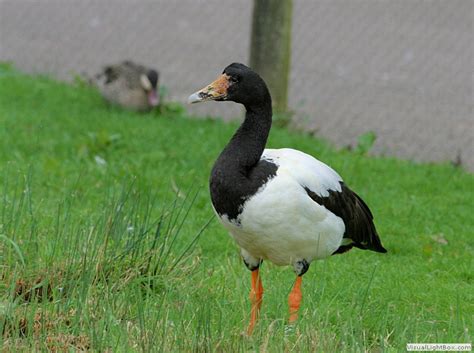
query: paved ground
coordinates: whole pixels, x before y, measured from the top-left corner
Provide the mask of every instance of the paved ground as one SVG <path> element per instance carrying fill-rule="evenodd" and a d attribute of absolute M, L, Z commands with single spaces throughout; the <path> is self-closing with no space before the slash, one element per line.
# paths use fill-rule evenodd
<path fill-rule="evenodd" d="M 469 169 L 474 170 L 473 63 L 473 38 L 474 0 L 388 1 L 364 0 L 294 0 L 293 51 L 290 98 L 298 123 L 330 139 L 340 146 L 353 144 L 359 135 L 372 129 L 378 137 L 374 152 L 427 161 L 460 159 Z M 210 81 L 228 64 L 234 61 L 247 62 L 252 0 L 238 0 L 123 1 L 59 0 L 28 1 L 24 0 L 0 0 L 0 60 L 12 60 L 22 70 L 52 74 L 62 79 L 69 79 L 76 72 L 94 72 L 103 64 L 129 58 L 157 67 L 162 71 L 162 83 L 167 86 L 173 99 L 184 101 L 187 95 Z M 218 114 L 228 118 L 240 114 L 240 110 L 228 103 L 222 104 L 215 103 L 190 108 L 192 112 L 203 114 Z"/>

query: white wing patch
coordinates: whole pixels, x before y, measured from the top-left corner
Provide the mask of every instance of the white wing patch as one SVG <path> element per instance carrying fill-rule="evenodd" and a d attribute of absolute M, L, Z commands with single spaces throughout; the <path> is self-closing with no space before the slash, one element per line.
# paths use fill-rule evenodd
<path fill-rule="evenodd" d="M 322 162 L 307 154 L 297 150 L 285 148 L 283 149 L 265 149 L 261 158 L 272 161 L 279 166 L 277 175 L 289 175 L 298 182 L 301 186 L 306 187 L 323 198 L 329 196 L 328 190 L 341 191 L 341 187 L 340 183 L 343 179 L 334 170 Z"/>

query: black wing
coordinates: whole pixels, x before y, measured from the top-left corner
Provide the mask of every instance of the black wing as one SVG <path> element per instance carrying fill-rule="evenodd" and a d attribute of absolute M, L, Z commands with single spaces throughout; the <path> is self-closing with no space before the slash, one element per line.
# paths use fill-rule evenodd
<path fill-rule="evenodd" d="M 351 190 L 341 181 L 341 191 L 328 190 L 329 195 L 325 197 L 320 196 L 309 189 L 305 187 L 305 190 L 312 199 L 319 204 L 322 205 L 342 219 L 345 225 L 345 231 L 344 238 L 349 240 L 346 245 L 341 245 L 334 254 L 349 251 L 353 246 L 362 249 L 366 249 L 383 253 L 388 252 L 382 245 L 380 239 L 373 222 L 373 216 L 370 210 L 366 204 L 356 193 Z"/>

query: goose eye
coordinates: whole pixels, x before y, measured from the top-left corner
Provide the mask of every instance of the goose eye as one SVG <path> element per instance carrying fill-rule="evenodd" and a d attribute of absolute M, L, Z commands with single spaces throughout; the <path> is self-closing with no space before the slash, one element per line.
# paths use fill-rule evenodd
<path fill-rule="evenodd" d="M 229 81 L 233 83 L 237 83 L 239 81 L 237 77 L 231 76 L 229 79 Z"/>

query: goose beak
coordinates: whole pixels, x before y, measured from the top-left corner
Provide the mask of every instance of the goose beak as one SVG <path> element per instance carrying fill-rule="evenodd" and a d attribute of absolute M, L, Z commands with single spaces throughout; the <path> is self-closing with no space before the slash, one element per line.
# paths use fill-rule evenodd
<path fill-rule="evenodd" d="M 224 73 L 213 82 L 202 89 L 192 94 L 188 98 L 188 103 L 194 103 L 212 100 L 225 100 L 227 96 L 227 90 L 230 85 L 229 76 Z"/>
<path fill-rule="evenodd" d="M 156 91 L 157 90 L 152 89 L 152 90 L 148 92 L 147 96 L 148 102 L 151 107 L 156 107 L 159 103 L 159 97 Z"/>

